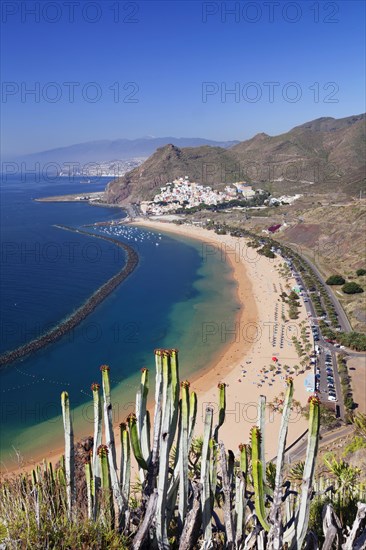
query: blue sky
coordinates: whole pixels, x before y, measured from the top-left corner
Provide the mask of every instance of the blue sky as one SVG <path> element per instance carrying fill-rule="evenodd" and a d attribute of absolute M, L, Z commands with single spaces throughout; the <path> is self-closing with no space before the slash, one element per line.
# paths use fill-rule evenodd
<path fill-rule="evenodd" d="M 186 137 L 202 137 L 220 140 L 245 139 L 263 131 L 272 135 L 280 133 L 306 121 L 323 116 L 341 117 L 365 111 L 365 32 L 365 3 L 361 1 L 331 2 L 269 2 L 184 2 L 74 1 L 19 2 L 2 0 L 2 79 L 1 126 L 3 155 L 27 153 L 97 139 L 135 138 L 148 135 Z"/>

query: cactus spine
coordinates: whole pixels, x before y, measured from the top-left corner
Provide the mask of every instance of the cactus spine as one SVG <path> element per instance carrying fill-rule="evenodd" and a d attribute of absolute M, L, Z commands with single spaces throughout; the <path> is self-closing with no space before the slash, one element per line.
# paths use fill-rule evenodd
<path fill-rule="evenodd" d="M 74 437 L 70 409 L 70 405 L 68 393 L 64 391 L 61 395 L 61 400 L 63 419 L 65 439 L 65 473 L 66 481 L 67 503 L 69 521 L 73 520 L 73 510 L 75 502 L 75 475 L 74 452 Z"/>

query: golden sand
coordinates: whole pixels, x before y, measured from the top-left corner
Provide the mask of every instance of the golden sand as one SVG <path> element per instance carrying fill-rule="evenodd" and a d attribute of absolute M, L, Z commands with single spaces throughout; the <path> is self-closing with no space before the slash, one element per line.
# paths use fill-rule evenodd
<path fill-rule="evenodd" d="M 286 281 L 278 272 L 279 264 L 284 261 L 278 257 L 271 259 L 258 255 L 255 249 L 248 247 L 246 239 L 222 235 L 194 226 L 155 221 L 141 220 L 133 224 L 202 241 L 204 260 L 209 262 L 212 255 L 220 254 L 220 258 L 231 265 L 237 288 L 238 301 L 241 306 L 235 321 L 229 328 L 219 318 L 208 324 L 203 333 L 203 337 L 219 339 L 221 351 L 219 356 L 204 370 L 191 377 L 191 389 L 198 394 L 198 413 L 196 435 L 202 434 L 204 408 L 210 403 L 217 412 L 218 382 L 225 382 L 227 386 L 226 420 L 219 433 L 219 438 L 229 448 L 236 452 L 239 444 L 247 442 L 250 429 L 257 421 L 257 404 L 260 395 L 265 395 L 268 403 L 273 402 L 285 389 L 285 365 L 292 367 L 299 364 L 299 359 L 291 339 L 294 334 L 300 339 L 300 322 L 308 322 L 304 305 L 300 309 L 299 320 L 283 322 L 282 313 L 287 314 L 287 307 L 280 298 L 281 291 L 289 291 L 285 284 L 295 285 L 295 280 Z M 266 458 L 270 459 L 276 455 L 277 444 L 281 415 L 267 406 L 265 434 Z M 307 427 L 306 421 L 296 409 L 291 416 L 287 444 L 292 442 L 304 433 Z M 295 399 L 305 405 L 308 396 L 303 383 L 307 373 L 294 375 Z M 55 463 L 63 452 L 61 441 L 60 447 L 48 454 L 47 459 Z M 9 469 L 8 473 L 30 470 L 34 465 L 36 458 L 31 463 L 27 462 L 20 468 Z M 278 358 L 278 369 L 271 371 L 274 356 Z M 148 408 L 153 406 L 151 395 Z M 264 374 L 263 369 L 269 370 Z M 281 334 L 283 338 L 281 348 Z"/>

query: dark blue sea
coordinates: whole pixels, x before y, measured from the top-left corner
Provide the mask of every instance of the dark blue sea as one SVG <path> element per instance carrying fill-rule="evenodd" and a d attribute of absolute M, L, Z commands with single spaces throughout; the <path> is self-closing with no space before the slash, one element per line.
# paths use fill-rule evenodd
<path fill-rule="evenodd" d="M 104 178 L 92 179 L 90 184 L 83 183 L 77 178 L 58 177 L 51 182 L 28 177 L 26 182 L 14 175 L 1 180 L 1 297 L 0 352 L 7 351 L 31 340 L 58 323 L 78 307 L 96 290 L 121 268 L 124 262 L 123 252 L 111 243 L 54 227 L 57 223 L 120 239 L 137 249 L 140 259 L 138 268 L 79 325 L 62 339 L 23 359 L 13 363 L 0 371 L 1 412 L 0 417 L 0 454 L 2 467 L 13 465 L 17 450 L 27 461 L 62 445 L 62 428 L 60 396 L 62 390 L 68 390 L 73 408 L 77 436 L 92 434 L 90 383 L 100 380 L 99 366 L 105 363 L 110 364 L 116 422 L 123 421 L 133 407 L 140 368 L 148 366 L 154 374 L 154 349 L 158 347 L 179 347 L 184 376 L 206 366 L 223 344 L 217 339 L 206 340 L 202 336 L 203 324 L 213 321 L 219 312 L 220 320 L 230 322 L 237 308 L 234 283 L 228 265 L 218 257 L 206 262 L 201 243 L 129 226 L 104 228 L 94 225 L 99 222 L 119 220 L 125 215 L 121 209 L 91 206 L 86 203 L 42 203 L 34 200 L 43 197 L 103 190 L 108 180 Z"/>

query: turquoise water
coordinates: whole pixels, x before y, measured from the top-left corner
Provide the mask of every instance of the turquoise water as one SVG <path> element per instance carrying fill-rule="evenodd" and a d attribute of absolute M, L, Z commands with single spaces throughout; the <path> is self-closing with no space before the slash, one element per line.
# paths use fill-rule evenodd
<path fill-rule="evenodd" d="M 0 451 L 2 464 L 12 464 L 15 448 L 27 459 L 62 445 L 62 421 L 60 417 L 60 392 L 67 389 L 71 400 L 77 437 L 92 434 L 91 383 L 100 380 L 99 366 L 104 363 L 110 364 L 115 421 L 122 422 L 133 408 L 140 369 L 146 365 L 154 371 L 154 347 L 177 347 L 180 351 L 181 374 L 185 377 L 208 365 L 222 344 L 217 338 L 204 341 L 202 334 L 205 324 L 219 319 L 230 324 L 237 311 L 234 282 L 227 264 L 213 257 L 205 264 L 199 242 L 152 232 L 141 228 L 130 228 L 121 235 L 112 235 L 136 247 L 140 258 L 139 266 L 96 310 L 67 336 L 33 355 L 9 366 L 0 372 L 1 412 Z M 2 349 L 7 349 L 8 341 L 4 341 L 5 328 L 9 333 L 14 320 L 25 318 L 41 325 L 59 321 L 120 268 L 124 258 L 116 256 L 115 247 L 102 241 L 78 235 L 79 251 L 87 243 L 99 242 L 102 260 L 93 264 L 80 253 L 72 264 L 64 258 L 56 265 L 44 262 L 45 274 L 40 264 L 33 261 L 25 265 L 14 255 L 18 262 L 11 270 L 6 264 L 7 279 L 2 288 L 8 298 L 2 311 Z M 42 215 L 38 215 L 38 232 L 30 238 L 28 229 L 28 242 L 33 245 L 36 240 L 64 242 L 71 236 L 50 226 L 57 216 L 57 222 L 77 227 L 97 221 L 114 219 L 121 216 L 121 211 L 91 207 L 85 204 L 43 204 Z M 27 216 L 32 217 L 32 204 L 28 191 L 17 193 L 17 201 L 29 204 L 23 225 L 27 229 Z M 13 218 L 13 242 L 19 242 L 25 237 Z M 51 189 L 46 185 L 39 191 L 43 196 L 76 191 Z M 28 299 L 23 302 L 20 298 L 26 280 Z M 17 302 L 18 312 L 11 306 L 12 299 Z M 7 196 L 8 205 L 13 200 Z M 16 336 L 21 341 L 20 331 Z M 8 226 L 7 235 L 12 233 Z"/>

